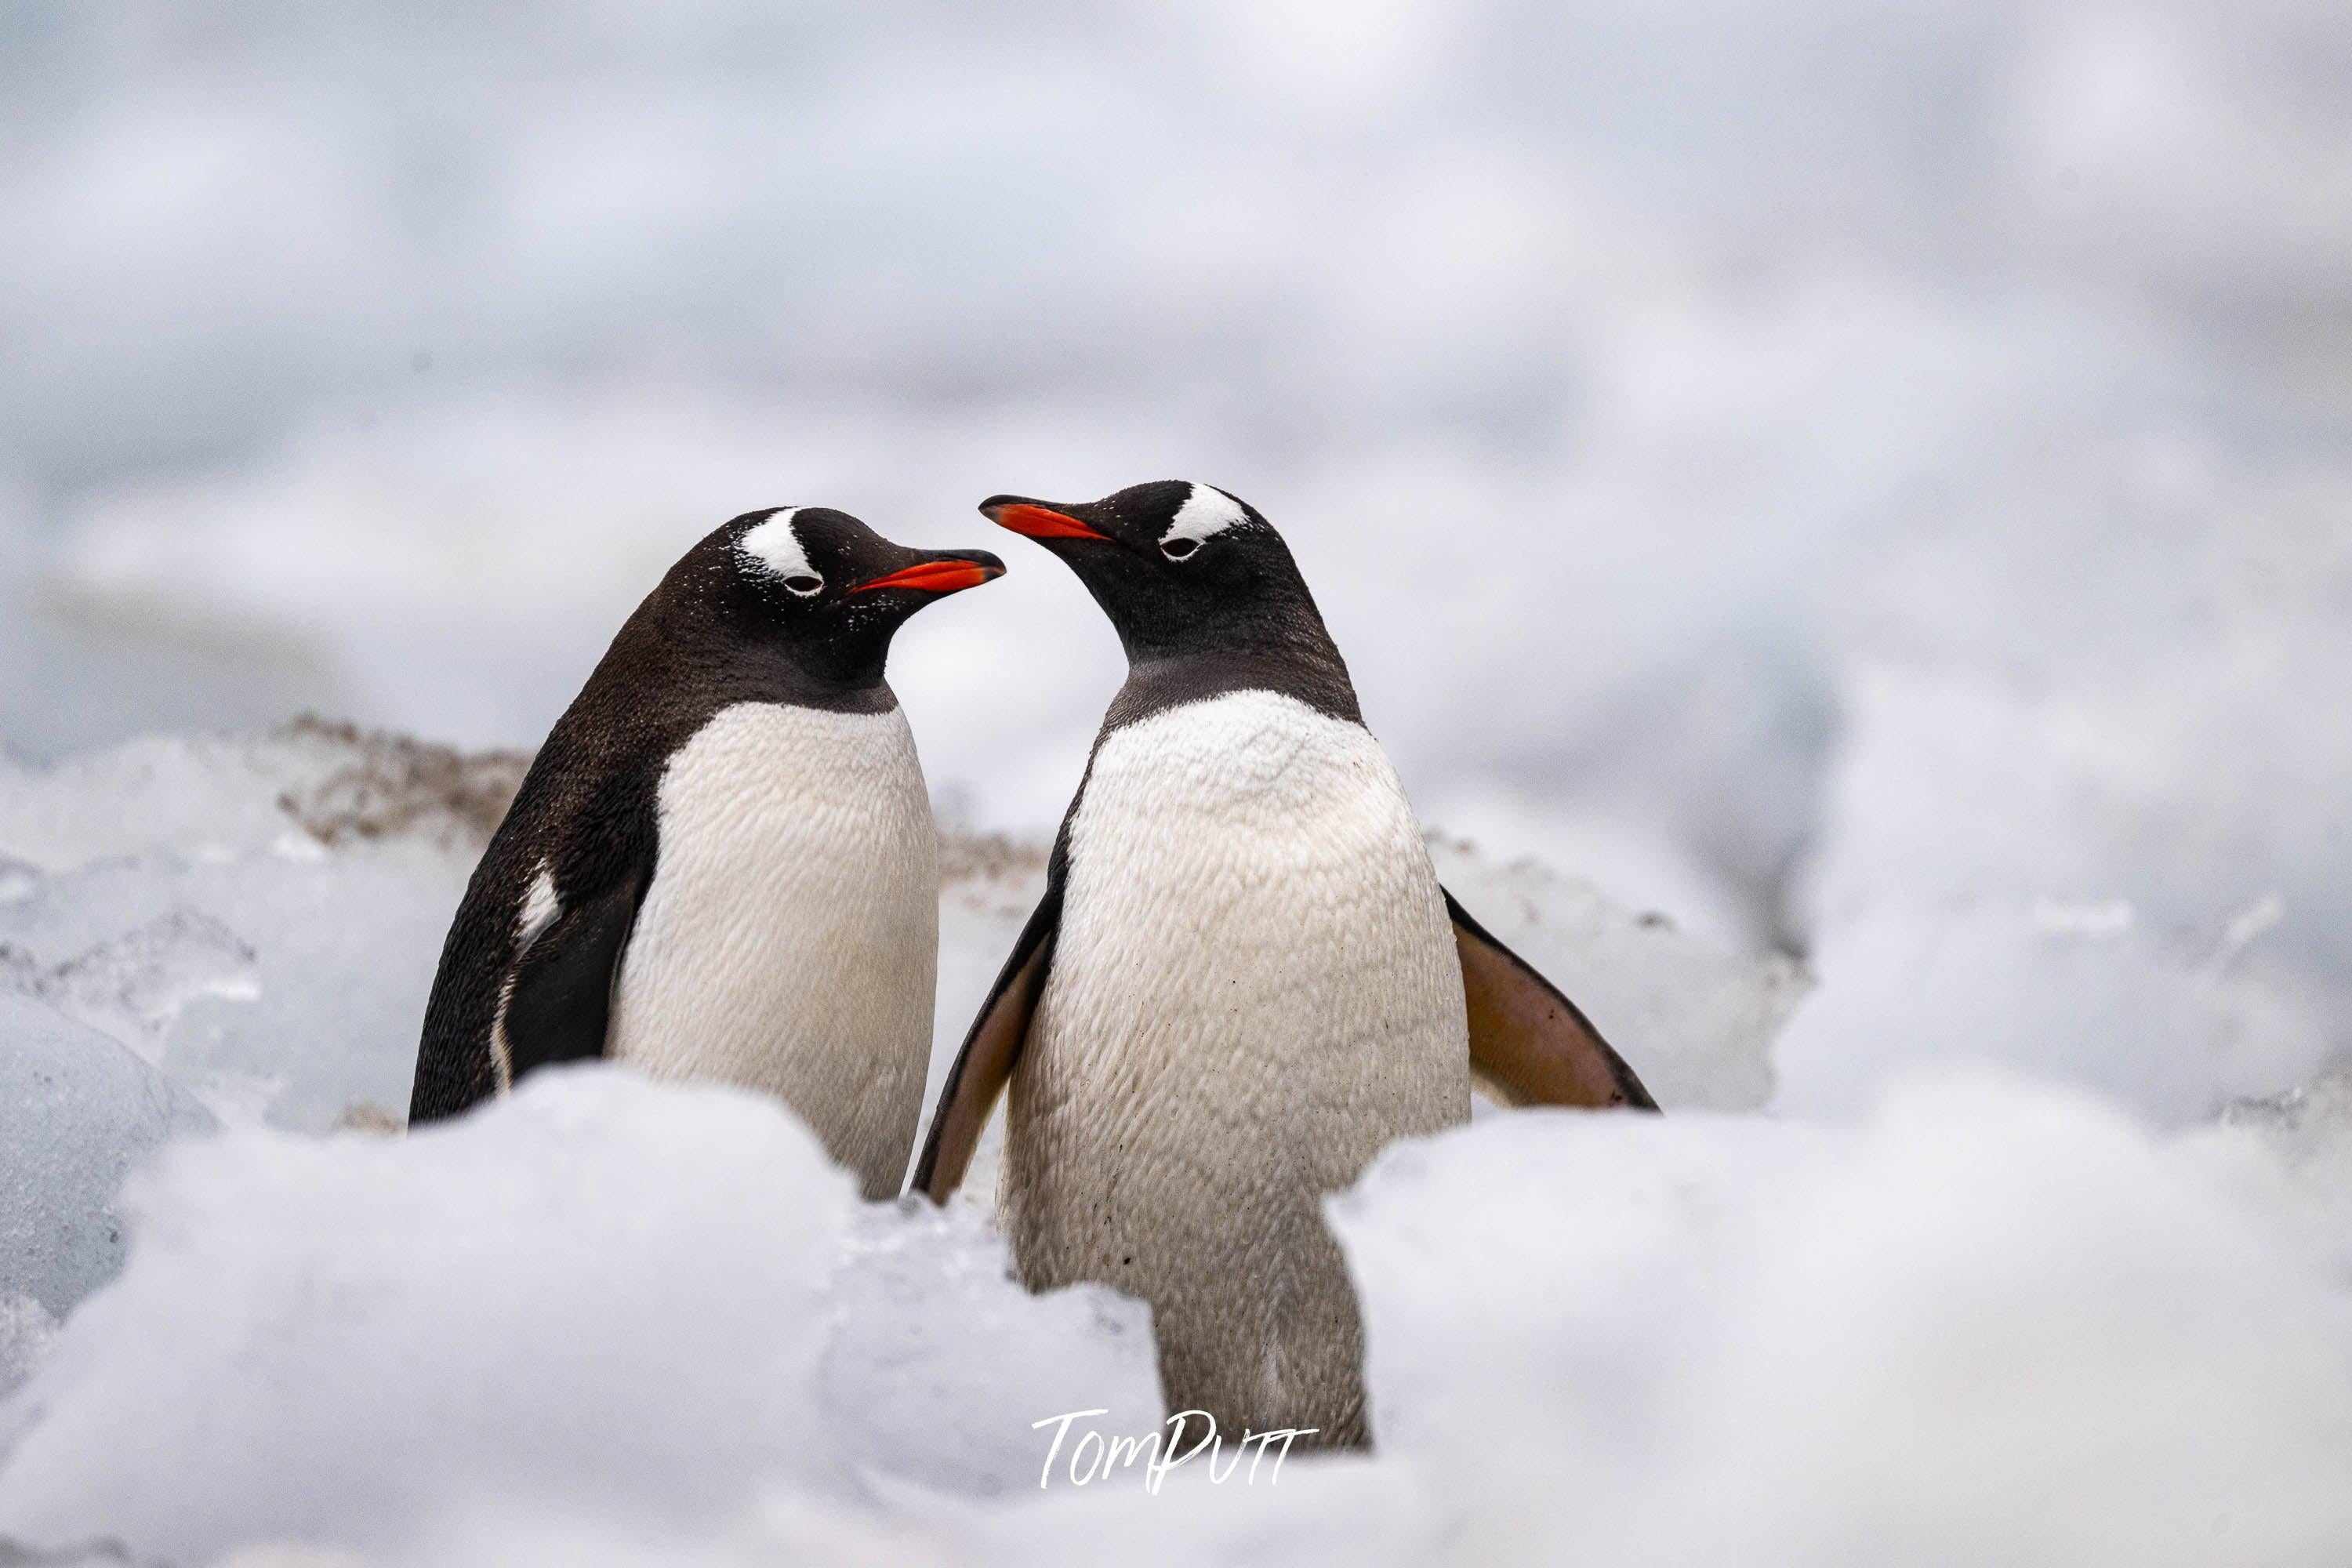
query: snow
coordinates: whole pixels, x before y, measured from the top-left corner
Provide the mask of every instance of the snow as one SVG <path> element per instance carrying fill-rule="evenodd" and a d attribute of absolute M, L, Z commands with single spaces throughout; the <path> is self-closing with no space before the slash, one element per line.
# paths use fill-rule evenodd
<path fill-rule="evenodd" d="M 0 1535 L 42 1543 L 114 1536 L 140 1554 L 205 1562 L 260 1542 L 307 1542 L 371 1563 L 758 1562 L 808 1555 L 882 1563 L 1064 1561 L 1540 1563 L 1560 1561 L 1828 1564 L 1939 1560 L 2063 1563 L 2331 1561 L 2352 1538 L 2352 1269 L 2291 1197 L 2308 1176 L 2263 1150 L 2273 1131 L 2345 1157 L 2339 1090 L 2174 1139 L 2082 1092 L 1983 1073 L 1913 1079 L 1850 1125 L 1692 1112 L 1661 1118 L 1523 1112 L 1393 1149 L 1329 1208 L 1365 1302 L 1380 1456 L 1290 1459 L 1271 1486 L 1180 1467 L 1156 1496 L 1134 1475 L 1037 1489 L 1045 1446 L 1030 1423 L 1109 1405 L 1103 1430 L 1146 1433 L 1159 1414 L 1143 1310 L 1097 1290 L 1030 1299 L 1009 1278 L 1003 1247 L 966 1212 L 861 1204 L 805 1132 L 773 1105 L 733 1091 L 662 1087 L 593 1066 L 543 1074 L 487 1112 L 405 1139 L 243 1130 L 179 1145 L 133 1180 L 122 1205 L 137 1241 L 121 1279 L 73 1313 L 0 1422 Z"/>
<path fill-rule="evenodd" d="M 37 1409 L 0 1478 L 0 1517 L 16 1534 L 51 1542 L 115 1534 L 158 1552 L 201 1562 L 238 1542 L 281 1534 L 369 1546 L 398 1540 L 415 1518 L 482 1501 L 613 1506 L 674 1525 L 736 1504 L 759 1484 L 853 1496 L 868 1472 L 972 1491 L 1004 1490 L 1030 1471 L 1030 1432 L 994 1416 L 1002 1409 L 1115 1403 L 1139 1428 L 1160 1419 L 1144 1311 L 1097 1290 L 1032 1301 L 1011 1279 L 1001 1245 L 945 1215 L 866 1209 L 807 1132 L 773 1103 L 726 1090 L 664 1091 L 604 1068 L 550 1075 L 484 1115 L 401 1140 L 351 1132 L 326 1141 L 255 1131 L 182 1146 L 126 1194 L 141 1242 L 121 1282 L 78 1314 L 23 1397 Z"/>
<path fill-rule="evenodd" d="M 1831 1129 L 1692 1115 L 1647 1123 L 1555 1112 L 1488 1121 L 1444 1141 L 1394 1150 L 1332 1211 L 1366 1300 L 1371 1394 L 1399 1456 L 1432 1467 L 1464 1525 L 1460 1560 L 1776 1563 L 2325 1562 L 2352 1541 L 2352 1298 L 2279 1212 L 2241 1197 L 2200 1145 L 2171 1145 L 2095 1099 L 2007 1079 L 1915 1079 L 1857 1126 Z"/>
<path fill-rule="evenodd" d="M 44 1095 L 12 1094 L 5 1368 L 10 1384 L 39 1372 L 0 1423 L 18 1439 L 0 1479 L 0 1533 L 54 1542 L 105 1534 L 187 1558 L 288 1535 L 404 1552 L 412 1531 L 488 1510 L 499 1531 L 533 1510 L 565 1517 L 594 1504 L 662 1537 L 788 1485 L 844 1508 L 898 1494 L 1005 1497 L 1034 1488 L 1040 1440 L 1028 1422 L 1092 1409 L 1104 1431 L 1146 1434 L 1160 1417 L 1146 1312 L 1104 1291 L 1032 1299 L 1018 1289 L 981 1205 L 859 1207 L 781 1110 L 721 1091 L 663 1091 L 604 1068 L 560 1074 L 486 1114 L 404 1141 L 360 1131 L 398 1124 L 420 1009 L 446 920 L 520 759 L 462 756 L 379 735 L 309 723 L 243 737 L 144 741 L 0 776 L 0 847 L 12 869 L 1 911 L 0 1071 L 38 1078 Z M 1530 955 L 1594 977 L 1611 1029 L 1673 1098 L 1753 1107 L 1767 1094 L 1764 1052 L 1801 982 L 1787 962 L 1744 960 L 1528 865 L 1501 870 L 1441 839 L 1445 875 Z M 1043 847 L 951 826 L 944 840 L 938 1079 L 1042 885 Z M 219 1125 L 225 1135 L 177 1146 L 114 1200 L 115 1184 L 170 1137 Z M 512 1432 L 551 1434 L 514 1452 Z"/>
<path fill-rule="evenodd" d="M 29 1375 L 47 1352 L 57 1331 L 57 1320 L 32 1296 L 19 1293 L 0 1297 L 0 1399 L 14 1392 Z"/>
<path fill-rule="evenodd" d="M 1510 0 L 1031 8 L 506 4 L 451 13 L 133 4 L 16 8 L 0 55 L 0 1392 L 1 1562 L 30 1529 L 123 1528 L 126 1549 L 43 1540 L 66 1560 L 372 1563 L 1258 1562 L 2343 1562 L 2347 1303 L 2352 1297 L 2352 864 L 2343 670 L 2352 668 L 2352 26 L 2325 0 L 1553 6 Z M 1005 490 L 1075 498 L 1194 475 L 1258 507 L 1290 540 L 1458 896 L 1579 999 L 1668 1106 L 1655 1121 L 1499 1115 L 1391 1158 L 1339 1205 L 1393 1436 L 1378 1458 L 1292 1461 L 1278 1486 L 1034 1487 L 1034 1418 L 1150 1394 L 1131 1306 L 1012 1291 L 986 1223 L 994 1139 L 945 1215 L 845 1205 L 785 1121 L 740 1103 L 583 1074 L 411 1144 L 355 1133 L 398 1124 L 425 990 L 458 890 L 526 760 L 624 616 L 686 545 L 728 517 L 785 501 L 841 506 L 914 545 L 986 542 L 974 501 Z M 1100 613 L 1044 553 L 1010 552 L 1006 580 L 900 637 L 892 666 L 948 824 L 933 1085 L 1022 922 L 1120 660 Z M 590 1183 L 619 1238 L 551 1184 Z"/>
<path fill-rule="evenodd" d="M 1783 1044 L 1784 1108 L 1828 1113 L 1868 1104 L 1891 1071 L 1927 1057 L 2000 1060 L 2078 1079 L 2171 1124 L 2210 1117 L 2236 1098 L 2280 1093 L 2307 1081 L 2344 1049 L 2352 988 L 2326 946 L 2348 918 L 2332 863 L 2343 838 L 2329 827 L 2338 805 L 2318 781 L 2352 771 L 2331 728 L 2247 706 L 2279 700 L 2228 672 L 2150 691 L 2137 674 L 2117 682 L 2094 671 L 2071 671 L 2066 689 L 2037 695 L 1985 677 L 1880 667 L 1857 676 L 1849 731 L 1832 765 L 1828 822 L 1803 878 L 1821 988 Z M 2269 784 L 2257 784 L 2248 752 L 2267 757 Z"/>
<path fill-rule="evenodd" d="M 2338 1280 L 2352 1286 L 2352 1067 L 2344 1067 L 2285 1094 L 2233 1104 L 2205 1135 L 2220 1158 L 2235 1159 L 2248 1191 L 2271 1201 L 2303 1226 L 2312 1243 L 2329 1259 Z"/>
<path fill-rule="evenodd" d="M 1366 1307 L 1380 1456 L 1291 1458 L 1269 1486 L 1180 1466 L 1156 1495 L 1131 1471 L 1040 1486 L 1054 1417 L 1140 1438 L 1161 1416 L 1146 1309 L 1100 1289 L 1028 1297 L 989 1223 L 985 1169 L 956 1205 L 864 1205 L 786 1112 L 753 1096 L 647 1084 L 603 1066 L 544 1073 L 483 1113 L 404 1139 L 362 1129 L 393 1124 L 441 927 L 518 763 L 307 724 L 247 737 L 139 742 L 0 780 L 8 962 L 0 991 L 0 1070 L 43 1088 L 0 1098 L 11 1160 L 0 1339 L 0 1538 L 48 1546 L 104 1538 L 170 1561 L 235 1560 L 272 1542 L 347 1563 L 755 1562 L 782 1554 L 1011 1563 L 1116 1552 L 1151 1562 L 1873 1562 L 1935 1556 L 2070 1563 L 2322 1560 L 2352 1539 L 2340 1476 L 2352 1461 L 2352 1133 L 2341 1074 L 2273 1098 L 2216 1102 L 2319 1058 L 2322 1035 L 2260 956 L 2260 910 L 2193 952 L 2118 900 L 2025 905 L 1931 889 L 1829 925 L 1826 981 L 1614 906 L 1578 879 L 1433 836 L 1442 876 L 1492 928 L 1577 994 L 1660 1091 L 1665 1118 L 1514 1113 L 1391 1152 L 1330 1208 Z M 936 1081 L 1043 881 L 1040 846 L 972 831 L 948 814 Z M 1987 1077 L 1966 1061 L 2001 1053 L 2035 1077 Z"/>
<path fill-rule="evenodd" d="M 374 1120 L 404 1114 L 415 1032 L 441 941 L 480 844 L 486 797 L 500 811 L 520 772 L 501 759 L 429 758 L 423 748 L 310 724 L 239 740 L 142 741 L 48 768 L 0 773 L 0 851 L 22 865 L 16 896 L 0 904 L 0 941 L 15 957 L 17 984 L 159 1066 L 220 1116 L 322 1131 L 351 1116 Z"/>

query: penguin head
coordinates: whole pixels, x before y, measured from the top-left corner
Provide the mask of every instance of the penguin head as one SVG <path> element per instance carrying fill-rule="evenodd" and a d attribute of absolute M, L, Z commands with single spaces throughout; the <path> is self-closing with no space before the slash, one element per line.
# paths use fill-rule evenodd
<path fill-rule="evenodd" d="M 1286 544 L 1260 512 L 1229 493 L 1204 484 L 1170 479 L 1135 486 L 1094 501 L 1069 505 L 1014 495 L 992 496 L 979 510 L 1000 526 L 1036 540 L 1067 564 L 1098 601 L 1134 661 L 1276 643 L 1329 646 L 1323 624 Z"/>
<path fill-rule="evenodd" d="M 892 542 L 845 511 L 815 507 L 785 507 L 744 513 L 707 537 L 673 576 L 690 588 L 704 613 L 737 637 L 785 648 L 812 675 L 848 683 L 879 679 L 891 637 L 908 616 L 940 598 L 1003 574 L 1000 559 L 983 551 L 920 551 Z"/>

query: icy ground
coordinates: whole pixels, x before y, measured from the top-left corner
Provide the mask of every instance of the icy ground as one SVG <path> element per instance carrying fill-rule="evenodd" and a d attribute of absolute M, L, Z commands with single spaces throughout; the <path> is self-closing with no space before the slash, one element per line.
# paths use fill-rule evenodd
<path fill-rule="evenodd" d="M 2184 953 L 2109 910 L 1927 910 L 1818 992 L 1790 960 L 1743 958 L 1543 869 L 1435 841 L 1448 885 L 1580 997 L 1660 1090 L 1665 1119 L 1511 1114 L 1391 1154 L 1331 1209 L 1367 1306 L 1380 1457 L 1287 1460 L 1276 1482 L 1194 1460 L 1152 1492 L 1138 1468 L 1074 1485 L 1068 1450 L 1043 1490 L 1048 1417 L 1102 1409 L 1076 1430 L 1141 1435 L 1160 1416 L 1144 1309 L 1101 1290 L 1030 1299 L 1011 1283 L 983 1208 L 862 1205 L 798 1125 L 767 1103 L 720 1090 L 659 1089 L 602 1068 L 548 1074 L 482 1115 L 412 1138 L 391 1137 L 442 926 L 520 763 L 309 723 L 239 739 L 152 739 L 0 776 L 0 1540 L 99 1562 L 392 1563 L 2334 1563 L 2352 1537 L 2352 1079 L 2319 1076 L 2318 1028 L 2246 931 L 2226 953 Z M 1035 847 L 958 831 L 947 840 L 940 1051 L 952 1044 L 1037 889 Z M 1772 1109 L 1774 1037 L 1842 1091 Z"/>

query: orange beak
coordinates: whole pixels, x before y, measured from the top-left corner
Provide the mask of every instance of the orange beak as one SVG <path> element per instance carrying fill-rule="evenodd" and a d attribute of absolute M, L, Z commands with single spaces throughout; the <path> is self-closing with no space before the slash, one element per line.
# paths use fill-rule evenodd
<path fill-rule="evenodd" d="M 1008 502 L 984 505 L 982 510 L 992 521 L 1012 531 L 1034 539 L 1068 538 L 1104 540 L 1108 537 L 1077 519 L 1031 502 Z"/>
<path fill-rule="evenodd" d="M 919 563 L 862 584 L 849 590 L 853 595 L 888 589 L 908 589 L 945 595 L 975 586 L 1003 574 L 1004 569 L 998 564 L 960 560 L 938 560 Z"/>

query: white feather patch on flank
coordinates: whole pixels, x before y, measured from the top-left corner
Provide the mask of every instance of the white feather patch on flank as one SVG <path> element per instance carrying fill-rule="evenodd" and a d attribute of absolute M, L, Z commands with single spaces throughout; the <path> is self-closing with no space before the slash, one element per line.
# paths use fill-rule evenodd
<path fill-rule="evenodd" d="M 767 519 L 746 531 L 738 541 L 737 549 L 747 563 L 782 580 L 803 576 L 822 580 L 822 574 L 814 569 L 792 521 L 801 508 L 788 507 L 776 510 Z"/>
<path fill-rule="evenodd" d="M 1245 511 L 1235 499 L 1210 486 L 1194 483 L 1184 504 L 1179 509 L 1161 542 L 1162 545 L 1180 538 L 1199 542 L 1248 521 Z"/>
<path fill-rule="evenodd" d="M 550 863 L 541 859 L 517 915 L 514 952 L 502 982 L 492 1029 L 492 1046 L 499 1088 L 510 1090 L 514 1079 L 511 1047 L 504 1026 L 519 965 L 532 944 L 562 912 Z"/>
<path fill-rule="evenodd" d="M 542 859 L 529 889 L 519 917 L 516 939 L 518 959 L 562 912 L 551 866 Z"/>

